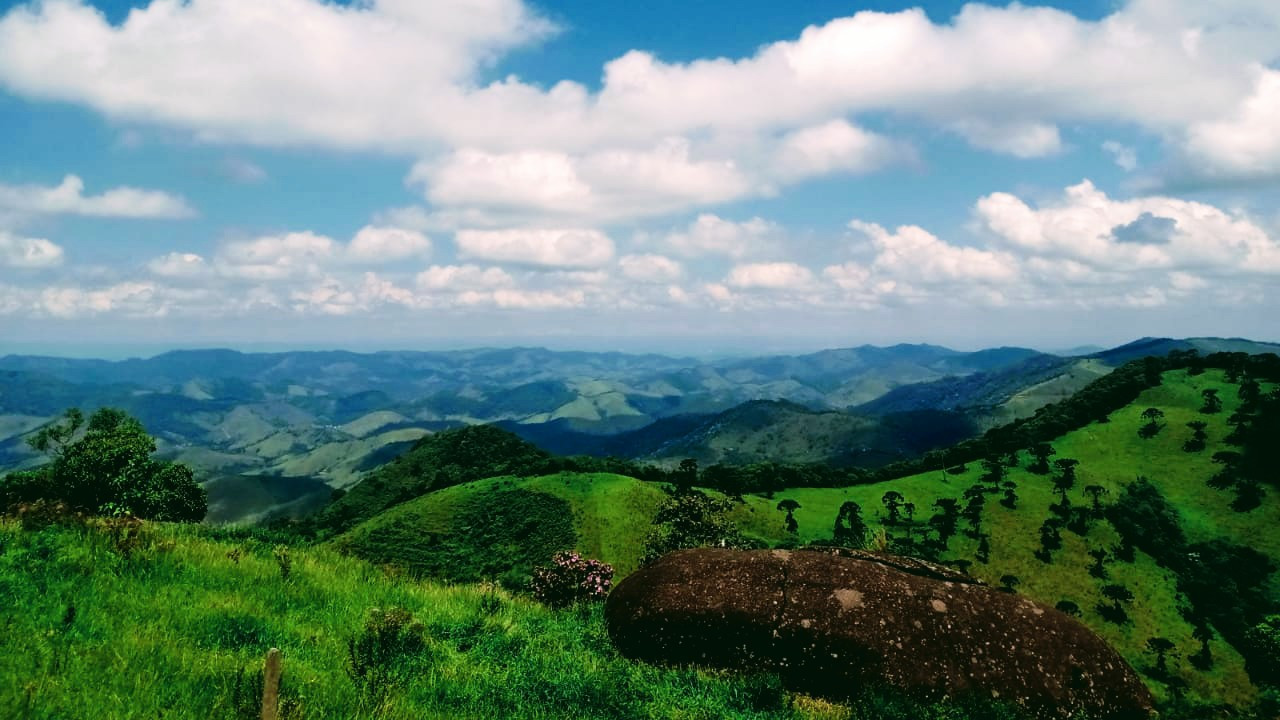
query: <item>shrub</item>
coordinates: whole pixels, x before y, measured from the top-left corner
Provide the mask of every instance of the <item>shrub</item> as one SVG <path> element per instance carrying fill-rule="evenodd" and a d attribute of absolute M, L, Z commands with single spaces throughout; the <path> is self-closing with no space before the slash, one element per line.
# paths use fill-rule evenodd
<path fill-rule="evenodd" d="M 409 611 L 402 608 L 394 607 L 387 610 L 375 608 L 370 611 L 360 634 L 348 639 L 348 674 L 358 689 L 374 702 L 378 702 L 395 687 L 401 685 L 413 671 L 427 649 L 424 625 L 415 619 Z"/>
<path fill-rule="evenodd" d="M 584 558 L 577 552 L 561 552 L 554 555 L 550 564 L 535 569 L 530 585 L 531 590 L 536 599 L 552 607 L 565 607 L 582 602 L 603 601 L 611 587 L 614 573 L 612 566 L 597 560 Z"/>
<path fill-rule="evenodd" d="M 279 545 L 274 548 L 273 555 L 278 565 L 282 580 L 287 582 L 290 579 L 292 567 L 292 559 L 287 546 L 283 545 Z"/>
<path fill-rule="evenodd" d="M 61 502 L 39 499 L 31 503 L 22 503 L 15 508 L 21 528 L 28 531 L 37 531 L 53 525 L 82 525 L 85 520 L 83 514 L 74 511 L 65 504 Z"/>

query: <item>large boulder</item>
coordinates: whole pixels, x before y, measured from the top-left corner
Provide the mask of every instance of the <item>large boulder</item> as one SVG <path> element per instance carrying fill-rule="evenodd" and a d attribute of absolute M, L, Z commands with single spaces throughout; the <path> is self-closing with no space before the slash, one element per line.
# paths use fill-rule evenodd
<path fill-rule="evenodd" d="M 610 637 L 624 655 L 653 662 L 778 671 L 791 688 L 829 697 L 843 697 L 868 684 L 882 683 L 935 696 L 975 693 L 1015 703 L 1040 716 L 1063 717 L 1082 710 L 1094 717 L 1147 717 L 1153 707 L 1150 692 L 1117 652 L 1085 626 L 1065 614 L 1016 595 L 998 591 L 948 569 L 908 558 L 862 552 L 742 551 L 709 548 L 674 552 L 627 577 L 612 592 L 605 607 Z"/>

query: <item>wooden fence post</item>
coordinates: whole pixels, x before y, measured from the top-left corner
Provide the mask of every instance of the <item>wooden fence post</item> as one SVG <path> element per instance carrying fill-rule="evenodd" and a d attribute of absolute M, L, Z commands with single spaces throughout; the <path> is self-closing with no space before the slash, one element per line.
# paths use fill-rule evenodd
<path fill-rule="evenodd" d="M 272 648 L 267 652 L 263 680 L 263 693 L 261 715 L 261 720 L 278 720 L 279 702 L 279 685 L 282 672 L 281 654 L 278 648 Z"/>

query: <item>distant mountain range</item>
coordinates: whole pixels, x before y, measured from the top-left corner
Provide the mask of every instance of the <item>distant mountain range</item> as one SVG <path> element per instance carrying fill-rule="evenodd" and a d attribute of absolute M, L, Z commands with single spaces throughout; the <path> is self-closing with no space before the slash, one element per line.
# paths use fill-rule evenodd
<path fill-rule="evenodd" d="M 68 408 L 119 407 L 138 417 L 159 441 L 162 456 L 190 464 L 210 486 L 217 518 L 246 518 L 278 506 L 313 507 L 329 489 L 347 487 L 430 432 L 462 424 L 496 423 L 554 452 L 611 455 L 668 463 L 690 456 L 704 463 L 769 460 L 877 466 L 952 443 L 1061 398 L 1131 358 L 1181 349 L 1280 352 L 1279 345 L 1236 339 L 1145 339 L 1085 356 L 1063 357 L 1021 348 L 996 348 L 967 353 L 932 345 L 866 346 L 804 354 L 703 361 L 676 357 L 518 348 L 439 352 L 313 352 L 243 353 L 227 350 L 179 350 L 149 358 L 111 361 L 13 355 L 0 358 L 0 472 L 41 462 L 26 446 L 24 436 Z"/>

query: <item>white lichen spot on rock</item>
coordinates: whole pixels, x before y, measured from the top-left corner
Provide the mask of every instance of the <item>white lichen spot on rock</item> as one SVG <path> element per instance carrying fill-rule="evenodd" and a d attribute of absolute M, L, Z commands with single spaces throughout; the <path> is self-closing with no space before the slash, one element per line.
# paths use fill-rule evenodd
<path fill-rule="evenodd" d="M 850 610 L 863 607 L 863 593 L 854 589 L 847 588 L 834 591 L 833 596 L 841 605 L 842 610 Z"/>

